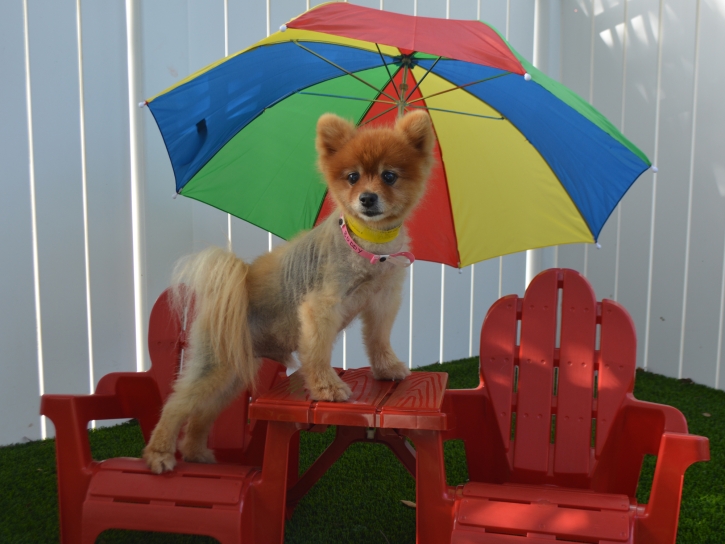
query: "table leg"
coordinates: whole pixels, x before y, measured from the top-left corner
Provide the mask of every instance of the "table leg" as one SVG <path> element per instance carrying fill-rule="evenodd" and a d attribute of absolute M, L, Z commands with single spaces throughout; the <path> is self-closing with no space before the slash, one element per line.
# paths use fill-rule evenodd
<path fill-rule="evenodd" d="M 421 544 L 440 544 L 450 540 L 452 529 L 452 510 L 454 503 L 454 498 L 450 493 L 446 482 L 442 438 L 440 432 L 424 430 L 406 430 L 401 432 L 408 436 L 413 442 L 416 448 L 416 543 Z"/>
<path fill-rule="evenodd" d="M 298 430 L 297 424 L 290 422 L 269 421 L 268 424 L 263 465 L 260 479 L 253 483 L 253 512 L 254 542 L 263 543 L 283 543 L 286 502 L 286 493 L 288 484 L 289 458 L 292 449 L 290 443 L 291 439 Z"/>

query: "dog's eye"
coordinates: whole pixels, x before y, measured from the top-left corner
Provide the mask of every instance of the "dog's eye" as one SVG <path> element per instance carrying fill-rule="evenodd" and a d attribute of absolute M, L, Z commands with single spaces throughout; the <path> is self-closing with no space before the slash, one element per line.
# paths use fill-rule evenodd
<path fill-rule="evenodd" d="M 398 175 L 394 172 L 390 171 L 384 171 L 381 175 L 382 178 L 385 183 L 389 185 L 393 185 L 397 180 L 398 179 Z"/>
<path fill-rule="evenodd" d="M 349 174 L 348 173 L 347 179 L 350 184 L 354 184 L 359 180 L 360 176 L 358 172 L 353 172 Z"/>

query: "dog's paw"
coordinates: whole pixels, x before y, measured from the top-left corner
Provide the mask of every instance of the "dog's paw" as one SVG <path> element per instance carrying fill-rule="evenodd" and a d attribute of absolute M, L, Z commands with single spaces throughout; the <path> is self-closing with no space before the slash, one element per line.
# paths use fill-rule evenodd
<path fill-rule="evenodd" d="M 182 455 L 184 460 L 190 462 L 212 464 L 216 463 L 215 455 L 214 455 L 213 451 L 207 448 L 202 449 L 204 450 L 199 450 L 192 452 L 186 453 L 182 451 Z"/>
<path fill-rule="evenodd" d="M 171 471 L 175 468 L 176 460 L 173 453 L 149 450 L 148 447 L 144 449 L 143 458 L 146 462 L 147 465 L 154 474 L 161 474 L 165 472 Z"/>
<path fill-rule="evenodd" d="M 182 442 L 179 447 L 183 460 L 190 462 L 212 464 L 216 463 L 215 455 L 212 450 L 208 448 L 204 445 L 199 447 L 190 445 L 185 442 Z"/>
<path fill-rule="evenodd" d="M 373 377 L 378 380 L 394 380 L 398 381 L 402 380 L 411 374 L 411 372 L 405 364 L 399 361 L 389 364 L 373 366 L 372 371 Z"/>
<path fill-rule="evenodd" d="M 345 401 L 351 396 L 352 392 L 348 385 L 343 382 L 335 373 L 327 380 L 322 380 L 315 384 L 310 384 L 308 388 L 312 399 L 320 401 Z"/>

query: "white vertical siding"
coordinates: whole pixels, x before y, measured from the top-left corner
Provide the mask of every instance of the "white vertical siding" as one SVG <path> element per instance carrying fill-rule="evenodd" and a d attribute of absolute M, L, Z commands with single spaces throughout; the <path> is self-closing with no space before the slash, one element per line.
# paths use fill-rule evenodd
<path fill-rule="evenodd" d="M 136 369 L 133 282 L 133 263 L 130 180 L 130 140 L 125 5 L 119 2 L 104 5 L 92 2 L 86 2 L 81 5 L 82 36 L 85 155 L 86 162 L 90 289 L 94 378 L 96 383 L 103 375 L 113 371 L 130 371 Z"/>
<path fill-rule="evenodd" d="M 42 341 L 44 364 L 45 393 L 89 393 L 89 350 L 84 237 L 84 206 L 83 202 L 80 119 L 79 59 L 75 0 L 61 0 L 52 2 L 28 2 L 28 37 L 29 41 L 33 147 L 37 227 L 38 261 L 40 286 Z"/>
<path fill-rule="evenodd" d="M 715 380 L 720 362 L 718 350 L 718 340 L 722 326 L 719 303 L 722 296 L 723 256 L 723 240 L 725 236 L 725 159 L 722 152 L 725 135 L 725 107 L 718 97 L 719 90 L 725 87 L 725 71 L 717 68 L 722 66 L 722 53 L 725 49 L 725 34 L 722 27 L 725 16 L 725 2 L 700 2 L 698 77 L 696 99 L 697 115 L 695 119 L 693 169 L 692 208 L 688 283 L 683 360 L 683 374 L 700 383 L 721 387 Z"/>
<path fill-rule="evenodd" d="M 693 98 L 695 35 L 695 4 L 690 0 L 667 1 L 662 14 L 662 50 L 658 145 L 658 169 L 656 184 L 653 258 L 652 293 L 650 308 L 649 349 L 644 362 L 651 370 L 672 376 L 679 376 L 679 359 L 683 310 L 683 297 L 686 245 L 689 170 L 693 119 L 692 114 Z"/>
<path fill-rule="evenodd" d="M 193 203 L 189 198 L 172 198 L 175 186 L 172 169 L 160 133 L 148 110 L 143 110 L 143 153 L 141 191 L 143 247 L 142 255 L 143 321 L 145 327 L 153 302 L 168 285 L 172 268 L 177 259 L 193 250 Z M 142 97 L 149 97 L 172 85 L 189 74 L 189 24 L 188 2 L 184 0 L 172 0 L 163 2 L 139 2 L 137 6 L 141 25 L 139 57 L 142 67 L 141 88 Z"/>
<path fill-rule="evenodd" d="M 654 129 L 656 124 L 658 67 L 657 58 L 659 35 L 659 0 L 629 0 L 627 4 L 625 86 L 623 95 L 624 129 L 629 139 L 654 161 L 655 138 Z M 648 287 L 653 185 L 654 175 L 649 171 L 642 175 L 624 197 L 619 206 L 621 230 L 619 240 L 619 259 L 617 300 L 624 303 L 632 316 L 638 333 L 638 363 L 643 365 L 646 342 L 645 336 L 648 320 Z"/>
<path fill-rule="evenodd" d="M 38 395 L 40 388 L 38 372 L 38 351 L 36 327 L 34 272 L 28 121 L 26 97 L 26 69 L 24 15 L 23 2 L 0 2 L 0 70 L 3 76 L 0 86 L 0 161 L 2 168 L 0 180 L 4 195 L 0 198 L 0 249 L 3 256 L 0 260 L 0 363 L 0 401 L 5 417 L 0 417 L 0 444 L 25 439 L 39 439 L 41 435 L 38 413 Z"/>
<path fill-rule="evenodd" d="M 250 45 L 320 0 L 112 0 L 101 4 L 90 0 L 27 1 L 11 0 L 0 5 L 0 70 L 0 157 L 4 197 L 0 202 L 0 250 L 5 257 L 0 264 L 0 414 L 0 444 L 41 437 L 38 392 L 87 393 L 106 372 L 146 367 L 145 332 L 150 306 L 168 283 L 173 263 L 181 256 L 210 244 L 225 245 L 230 237 L 235 252 L 249 261 L 269 249 L 268 233 L 207 206 L 182 198 L 173 199 L 173 175 L 162 139 L 149 112 L 132 105 L 163 90 L 204 65 Z M 631 312 L 638 330 L 638 362 L 655 371 L 721 387 L 725 306 L 725 164 L 721 158 L 725 113 L 719 93 L 725 83 L 720 55 L 724 47 L 725 3 L 713 0 L 359 0 L 356 4 L 408 14 L 484 20 L 496 27 L 522 55 L 590 101 L 658 164 L 659 173 L 646 172 L 627 194 L 601 233 L 602 250 L 590 245 L 573 245 L 530 252 L 528 262 L 532 270 L 565 265 L 587 273 L 600 297 L 617 298 Z M 478 354 L 478 333 L 487 308 L 501 294 L 524 293 L 528 258 L 524 252 L 481 263 L 462 271 L 418 261 L 406 280 L 400 312 L 391 339 L 398 356 L 416 366 Z M 359 323 L 354 323 L 334 348 L 333 363 L 353 367 L 366 364 Z"/>

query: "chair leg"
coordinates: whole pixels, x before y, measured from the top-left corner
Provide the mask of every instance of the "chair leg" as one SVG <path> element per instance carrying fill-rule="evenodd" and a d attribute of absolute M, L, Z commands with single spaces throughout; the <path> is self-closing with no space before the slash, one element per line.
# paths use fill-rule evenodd
<path fill-rule="evenodd" d="M 439 432 L 435 431 L 416 430 L 404 431 L 416 446 L 416 535 L 418 544 L 438 544 L 449 541 L 452 531 L 452 510 L 454 503 L 454 498 L 450 496 L 446 482 L 442 438 Z"/>

